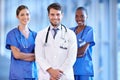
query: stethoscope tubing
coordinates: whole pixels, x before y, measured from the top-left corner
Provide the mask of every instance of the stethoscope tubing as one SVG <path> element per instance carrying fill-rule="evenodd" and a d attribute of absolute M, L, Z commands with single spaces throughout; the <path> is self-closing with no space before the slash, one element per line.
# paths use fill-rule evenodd
<path fill-rule="evenodd" d="M 86 26 L 85 26 L 80 37 L 80 39 L 82 39 L 85 31 Z M 75 33 L 77 28 L 77 26 L 74 31 Z M 77 35 L 77 34 L 76 33 L 76 35 Z"/>
<path fill-rule="evenodd" d="M 49 32 L 50 32 L 50 27 L 49 25 L 46 35 L 45 40 L 45 44 L 47 44 Z M 62 29 L 62 25 L 65 29 L 65 32 L 67 32 L 67 31 L 66 27 L 62 24 L 61 25 L 61 31 Z"/>

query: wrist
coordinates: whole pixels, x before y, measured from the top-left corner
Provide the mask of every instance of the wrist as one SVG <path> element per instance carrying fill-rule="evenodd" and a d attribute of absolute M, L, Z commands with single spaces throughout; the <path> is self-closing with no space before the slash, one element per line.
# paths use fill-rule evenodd
<path fill-rule="evenodd" d="M 52 69 L 52 67 L 51 67 L 47 69 L 47 72 L 50 73 Z"/>

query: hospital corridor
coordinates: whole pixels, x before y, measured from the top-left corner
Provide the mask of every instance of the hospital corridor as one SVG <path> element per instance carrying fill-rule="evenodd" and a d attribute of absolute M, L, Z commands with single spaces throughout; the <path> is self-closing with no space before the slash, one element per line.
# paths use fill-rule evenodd
<path fill-rule="evenodd" d="M 27 5 L 30 11 L 30 21 L 28 26 L 33 30 L 37 32 L 42 29 L 49 25 L 49 21 L 48 17 L 47 10 L 48 5 L 54 2 L 60 3 L 63 7 L 63 13 L 64 13 L 62 22 L 65 26 L 69 28 L 74 27 L 77 25 L 75 21 L 75 12 L 76 8 L 82 6 L 86 8 L 88 12 L 88 16 L 87 23 L 85 24 L 92 26 L 95 36 L 95 46 L 93 47 L 92 58 L 94 70 L 94 80 L 120 80 L 120 0 L 0 0 L 0 80 L 9 80 L 9 72 L 11 56 L 11 51 L 5 48 L 6 40 L 7 33 L 12 29 L 18 26 L 18 21 L 16 17 L 16 10 L 19 5 Z"/>

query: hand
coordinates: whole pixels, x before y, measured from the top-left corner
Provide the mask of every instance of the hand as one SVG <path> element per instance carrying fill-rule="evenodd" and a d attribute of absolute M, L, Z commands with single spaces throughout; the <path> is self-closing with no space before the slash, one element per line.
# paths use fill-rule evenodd
<path fill-rule="evenodd" d="M 61 70 L 57 69 L 50 68 L 47 70 L 51 77 L 50 76 L 50 80 L 59 80 L 63 73 Z"/>
<path fill-rule="evenodd" d="M 83 57 L 85 55 L 79 54 L 77 54 L 78 59 L 79 57 Z"/>
<path fill-rule="evenodd" d="M 58 80 L 52 77 L 50 77 L 50 80 Z"/>

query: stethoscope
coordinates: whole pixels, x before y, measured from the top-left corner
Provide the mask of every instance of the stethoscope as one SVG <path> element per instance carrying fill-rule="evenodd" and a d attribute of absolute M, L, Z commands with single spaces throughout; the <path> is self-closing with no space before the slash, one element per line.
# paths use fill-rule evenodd
<path fill-rule="evenodd" d="M 86 26 L 84 28 L 80 37 L 81 40 L 83 38 L 83 36 Z M 77 29 L 77 27 L 75 28 L 74 32 L 76 33 L 76 29 Z M 76 35 L 77 35 L 77 34 Z"/>
<path fill-rule="evenodd" d="M 86 42 L 83 40 L 83 35 L 84 35 L 85 29 L 86 28 L 86 25 L 83 30 L 79 39 L 78 40 L 79 41 L 79 45 L 80 47 L 83 46 Z M 76 33 L 77 26 L 74 31 Z M 77 34 L 76 35 L 77 35 Z"/>
<path fill-rule="evenodd" d="M 48 37 L 50 30 L 50 26 L 49 26 L 46 34 L 44 46 L 47 46 L 48 38 Z M 65 31 L 64 35 L 61 36 L 61 39 L 65 40 L 63 41 L 66 42 L 65 37 L 65 33 L 67 32 L 67 28 L 62 24 L 61 25 L 61 30 L 62 32 L 64 26 Z M 60 48 L 67 49 L 66 47 L 62 46 L 60 46 Z M 61 32 L 61 34 L 62 34 L 62 33 Z"/>
<path fill-rule="evenodd" d="M 15 32 L 14 32 L 16 36 L 17 41 L 19 42 L 19 38 L 17 38 L 19 33 L 20 37 L 19 35 L 20 38 L 20 41 L 22 42 L 20 42 L 23 47 L 24 48 L 28 48 L 30 45 L 28 41 L 26 40 L 28 39 L 23 38 L 23 36 L 19 29 L 18 30 L 18 34 Z M 35 40 L 35 35 L 34 37 L 33 32 L 32 34 L 32 35 Z M 32 31 L 30 30 L 29 28 L 30 34 Z"/>

